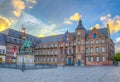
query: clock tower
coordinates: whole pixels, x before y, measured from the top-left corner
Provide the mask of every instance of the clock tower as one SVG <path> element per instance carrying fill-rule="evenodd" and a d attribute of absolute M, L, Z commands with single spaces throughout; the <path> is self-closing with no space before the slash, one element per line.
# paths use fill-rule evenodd
<path fill-rule="evenodd" d="M 76 53 L 75 58 L 76 62 L 75 60 L 75 65 L 80 66 L 84 66 L 85 64 L 85 40 L 86 30 L 82 24 L 82 20 L 80 18 L 77 28 L 75 29 L 76 35 Z"/>

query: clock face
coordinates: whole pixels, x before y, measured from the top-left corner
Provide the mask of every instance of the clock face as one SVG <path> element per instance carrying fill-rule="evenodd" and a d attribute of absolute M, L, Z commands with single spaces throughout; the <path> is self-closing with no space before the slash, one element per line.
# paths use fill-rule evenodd
<path fill-rule="evenodd" d="M 82 34 L 80 33 L 82 32 L 78 32 L 78 35 Z"/>

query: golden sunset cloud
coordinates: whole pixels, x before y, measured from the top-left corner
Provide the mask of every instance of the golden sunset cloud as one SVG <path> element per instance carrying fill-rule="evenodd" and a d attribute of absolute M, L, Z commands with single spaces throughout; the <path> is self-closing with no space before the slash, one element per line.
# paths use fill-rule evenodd
<path fill-rule="evenodd" d="M 9 21 L 10 20 L 4 17 L 0 16 L 0 32 L 5 30 L 8 29 L 11 24 L 11 22 Z"/>

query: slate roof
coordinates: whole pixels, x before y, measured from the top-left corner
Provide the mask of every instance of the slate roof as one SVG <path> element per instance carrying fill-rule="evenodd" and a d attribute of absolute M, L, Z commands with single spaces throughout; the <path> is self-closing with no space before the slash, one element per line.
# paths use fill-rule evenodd
<path fill-rule="evenodd" d="M 58 41 L 61 41 L 63 37 L 64 38 L 64 34 L 56 35 L 56 36 L 48 36 L 43 38 L 39 38 L 31 35 L 33 35 L 27 34 L 27 37 L 28 39 L 31 39 L 31 38 L 35 40 L 33 41 L 30 40 L 32 42 L 36 44 L 41 44 L 41 43 L 58 42 Z M 8 29 L 2 32 L 4 34 L 8 36 L 8 35 L 13 37 L 20 38 L 22 34 L 20 31 L 17 31 L 12 29 Z M 103 36 L 107 36 L 108 35 L 108 29 L 107 28 L 100 28 L 100 29 L 98 29 L 99 32 L 104 35 Z M 91 33 L 91 30 L 86 30 L 86 38 Z M 73 36 L 74 39 L 76 38 L 76 33 L 74 32 L 71 33 L 72 36 Z M 4 44 L 4 42 L 3 41 L 5 41 L 5 40 L 3 40 L 4 38 L 1 38 L 1 36 L 0 37 L 1 39 L 0 40 L 3 40 L 1 43 L 1 44 Z"/>
<path fill-rule="evenodd" d="M 22 32 L 12 29 L 10 29 L 10 28 L 2 32 L 4 34 L 8 36 L 13 36 L 11 37 L 19 38 L 20 39 L 22 35 Z M 27 39 L 31 40 L 29 41 L 36 42 L 41 42 L 39 38 L 36 37 L 29 34 L 27 34 Z M 32 40 L 33 40 L 34 41 L 32 41 Z"/>
<path fill-rule="evenodd" d="M 4 45 L 6 45 L 5 42 L 5 35 L 0 33 L 0 45 L 6 46 Z"/>
<path fill-rule="evenodd" d="M 48 36 L 44 38 L 41 38 L 41 42 L 43 43 L 56 42 L 61 41 L 64 36 L 64 34 L 59 34 L 61 35 L 52 36 Z M 106 37 L 108 34 L 108 29 L 106 28 L 102 28 L 98 29 L 98 30 L 102 35 Z M 86 30 L 86 38 L 91 32 L 91 30 Z M 73 32 L 71 34 L 75 40 L 76 37 L 76 34 L 77 33 Z"/>
<path fill-rule="evenodd" d="M 51 36 L 46 36 L 48 37 L 41 38 L 41 42 L 44 43 L 52 42 L 56 42 L 61 41 L 64 36 L 64 34 L 59 34 L 61 35 Z"/>

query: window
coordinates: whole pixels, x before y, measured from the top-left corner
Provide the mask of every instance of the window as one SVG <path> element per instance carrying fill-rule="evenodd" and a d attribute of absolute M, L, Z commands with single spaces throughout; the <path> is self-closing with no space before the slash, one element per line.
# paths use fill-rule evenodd
<path fill-rule="evenodd" d="M 98 44 L 98 40 L 96 40 L 96 44 Z"/>
<path fill-rule="evenodd" d="M 96 38 L 96 33 L 95 34 L 94 32 L 93 37 Z"/>
<path fill-rule="evenodd" d="M 90 44 L 93 44 L 93 42 L 94 41 L 90 40 Z"/>
<path fill-rule="evenodd" d="M 96 57 L 96 61 L 98 62 L 99 61 L 99 57 Z"/>
<path fill-rule="evenodd" d="M 55 62 L 57 62 L 57 58 L 55 58 Z"/>
<path fill-rule="evenodd" d="M 88 45 L 88 41 L 86 41 L 86 45 Z"/>
<path fill-rule="evenodd" d="M 46 60 L 46 58 L 44 58 L 44 63 Z"/>
<path fill-rule="evenodd" d="M 55 47 L 57 47 L 57 44 L 55 44 Z"/>
<path fill-rule="evenodd" d="M 103 61 L 105 61 L 105 57 L 103 55 L 102 60 Z"/>
<path fill-rule="evenodd" d="M 48 56 L 50 53 L 48 49 L 48 51 Z"/>
<path fill-rule="evenodd" d="M 51 49 L 51 55 L 53 55 L 53 51 Z"/>
<path fill-rule="evenodd" d="M 49 58 L 47 58 L 47 62 L 49 62 Z"/>
<path fill-rule="evenodd" d="M 17 43 L 17 39 L 14 39 L 14 42 Z"/>
<path fill-rule="evenodd" d="M 42 62 L 42 58 L 39 58 L 39 62 Z"/>
<path fill-rule="evenodd" d="M 78 40 L 78 44 L 80 44 L 80 40 Z"/>
<path fill-rule="evenodd" d="M 85 52 L 88 53 L 88 48 L 87 49 L 86 47 Z"/>
<path fill-rule="evenodd" d="M 69 47 L 69 52 L 71 55 L 71 49 Z"/>
<path fill-rule="evenodd" d="M 90 61 L 93 62 L 93 57 L 90 57 Z"/>
<path fill-rule="evenodd" d="M 60 58 L 60 62 L 62 62 L 62 58 Z"/>
<path fill-rule="evenodd" d="M 96 48 L 96 52 L 98 53 L 99 52 L 99 48 L 97 46 Z"/>
<path fill-rule="evenodd" d="M 102 44 L 106 43 L 105 42 L 105 40 L 102 40 Z"/>
<path fill-rule="evenodd" d="M 55 54 L 57 54 L 57 50 L 55 50 Z"/>
<path fill-rule="evenodd" d="M 60 54 L 63 54 L 63 51 L 61 47 L 60 50 Z"/>
<path fill-rule="evenodd" d="M 102 47 L 102 52 L 105 52 L 105 47 Z"/>
<path fill-rule="evenodd" d="M 53 58 L 51 58 L 51 62 L 53 62 Z"/>
<path fill-rule="evenodd" d="M 5 50 L 3 50 L 3 54 L 5 54 Z"/>
<path fill-rule="evenodd" d="M 90 51 L 90 53 L 93 53 L 93 48 L 91 46 Z"/>
<path fill-rule="evenodd" d="M 88 62 L 88 57 L 86 57 L 86 62 Z"/>
<path fill-rule="evenodd" d="M 65 48 L 64 50 L 64 54 L 67 54 L 67 50 Z"/>
<path fill-rule="evenodd" d="M 73 53 L 77 52 L 76 51 L 76 49 L 73 49 Z"/>
<path fill-rule="evenodd" d="M 76 45 L 76 42 L 74 42 L 74 45 Z"/>

